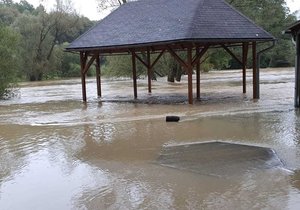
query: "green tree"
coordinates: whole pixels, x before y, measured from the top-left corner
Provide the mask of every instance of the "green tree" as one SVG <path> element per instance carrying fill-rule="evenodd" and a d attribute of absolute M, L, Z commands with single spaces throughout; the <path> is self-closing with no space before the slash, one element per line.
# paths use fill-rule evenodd
<path fill-rule="evenodd" d="M 16 19 L 20 14 L 18 10 L 12 7 L 2 6 L 0 6 L 0 23 L 4 24 L 4 25 L 8 26 L 12 24 L 13 24 Z"/>
<path fill-rule="evenodd" d="M 131 55 L 122 55 L 120 56 L 110 56 L 106 57 L 106 60 L 103 71 L 104 71 L 105 75 L 109 76 L 110 77 L 125 77 L 132 76 L 132 64 Z M 137 62 L 137 76 L 140 77 L 141 75 L 145 75 L 146 71 L 145 67 L 138 61 Z"/>
<path fill-rule="evenodd" d="M 22 43 L 21 41 L 22 51 L 23 65 L 27 80 L 34 81 L 60 76 L 59 68 L 60 70 L 62 59 L 62 50 L 60 45 L 78 35 L 78 31 L 85 27 L 86 21 L 85 19 L 80 22 L 80 18 L 68 7 L 60 2 L 62 1 L 57 0 L 57 6 L 55 10 L 49 13 L 47 13 L 41 6 L 35 10 L 36 14 L 24 13 L 19 16 L 14 23 L 14 27 L 22 36 Z"/>
<path fill-rule="evenodd" d="M 19 36 L 13 31 L 11 29 L 0 24 L 0 98 L 4 98 L 9 96 L 9 94 L 12 90 L 12 88 L 16 81 L 16 78 L 18 66 L 18 50 Z"/>
<path fill-rule="evenodd" d="M 35 10 L 33 5 L 29 3 L 25 0 L 21 0 L 20 3 L 15 3 L 14 7 L 21 13 L 24 13 L 26 11 L 30 13 L 31 13 Z"/>
<path fill-rule="evenodd" d="M 276 46 L 270 51 L 262 56 L 262 65 L 265 67 L 271 66 L 274 67 L 278 66 L 282 63 L 294 63 L 294 51 L 289 37 L 282 34 L 282 31 L 295 21 L 296 21 L 296 16 L 289 11 L 284 0 L 227 0 L 228 2 L 240 11 L 251 19 L 257 24 L 273 35 L 278 41 Z M 262 47 L 266 47 L 263 44 Z"/>

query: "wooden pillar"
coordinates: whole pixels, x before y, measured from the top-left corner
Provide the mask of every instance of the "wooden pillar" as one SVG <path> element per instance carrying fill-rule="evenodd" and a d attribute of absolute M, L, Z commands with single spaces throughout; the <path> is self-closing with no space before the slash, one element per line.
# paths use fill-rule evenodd
<path fill-rule="evenodd" d="M 248 50 L 249 44 L 247 43 L 243 43 L 243 61 L 242 59 L 243 67 L 243 93 L 246 93 L 246 72 L 247 64 Z"/>
<path fill-rule="evenodd" d="M 80 57 L 81 71 L 81 75 L 82 91 L 82 97 L 84 102 L 88 101 L 87 100 L 86 93 L 86 77 L 84 69 L 85 71 L 85 69 L 87 57 L 83 52 L 80 52 Z"/>
<path fill-rule="evenodd" d="M 152 73 L 151 62 L 150 51 L 151 50 L 147 49 L 147 66 L 148 82 L 148 93 L 151 93 L 152 91 L 152 83 L 151 85 L 152 79 Z"/>
<path fill-rule="evenodd" d="M 133 81 L 134 95 L 134 99 L 137 99 L 137 82 L 136 67 L 136 61 L 135 52 L 132 52 L 132 63 L 133 77 Z"/>
<path fill-rule="evenodd" d="M 253 99 L 259 99 L 259 73 L 257 69 L 257 55 L 256 42 L 252 42 L 252 49 L 253 65 L 252 63 L 253 67 Z"/>
<path fill-rule="evenodd" d="M 193 62 L 192 53 L 192 47 L 188 47 L 187 52 L 187 66 L 188 82 L 188 98 L 189 104 L 193 104 L 193 85 L 192 74 L 193 69 L 192 60 Z"/>
<path fill-rule="evenodd" d="M 200 99 L 200 58 L 196 65 L 196 85 L 197 99 Z M 197 52 L 199 52 L 199 48 L 197 48 Z"/>
<path fill-rule="evenodd" d="M 296 57 L 295 74 L 295 101 L 294 103 L 295 107 L 299 108 L 300 106 L 300 30 L 296 35 Z"/>
<path fill-rule="evenodd" d="M 101 75 L 100 60 L 100 55 L 97 55 L 96 60 L 96 73 L 97 89 L 97 96 L 100 97 L 102 96 L 101 85 Z"/>

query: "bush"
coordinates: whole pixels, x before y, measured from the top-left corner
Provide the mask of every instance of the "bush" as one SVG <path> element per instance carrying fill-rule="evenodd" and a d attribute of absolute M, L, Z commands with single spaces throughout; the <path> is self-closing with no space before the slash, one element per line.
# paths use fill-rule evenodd
<path fill-rule="evenodd" d="M 10 92 L 11 92 L 13 87 L 16 82 L 16 78 L 18 66 L 17 64 L 19 59 L 18 52 L 18 50 L 19 36 L 9 28 L 0 25 L 0 98 L 4 98 L 8 97 Z"/>

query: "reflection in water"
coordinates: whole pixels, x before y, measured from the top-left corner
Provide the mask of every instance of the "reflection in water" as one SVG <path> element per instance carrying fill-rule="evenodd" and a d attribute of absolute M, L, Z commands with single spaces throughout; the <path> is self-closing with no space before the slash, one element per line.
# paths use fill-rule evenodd
<path fill-rule="evenodd" d="M 80 80 L 73 80 L 24 84 L 20 90 L 22 97 L 0 102 L 0 209 L 222 209 L 298 209 L 300 201 L 299 179 L 298 172 L 300 168 L 299 130 L 300 126 L 299 113 L 293 109 L 293 68 L 279 70 L 262 70 L 261 100 L 254 102 L 251 98 L 252 93 L 241 94 L 240 71 L 214 72 L 202 75 L 202 99 L 193 106 L 186 105 L 186 81 L 172 85 L 160 80 L 153 83 L 153 93 L 148 97 L 145 81 L 139 81 L 139 103 L 116 103 L 112 101 L 132 101 L 132 84 L 130 80 L 117 81 L 103 80 L 104 97 L 100 103 L 96 97 L 96 85 L 94 79 L 88 80 L 88 97 L 90 101 L 85 105 L 81 103 L 81 93 Z M 217 140 L 268 147 L 274 149 L 283 162 L 286 168 L 296 172 L 274 168 L 251 171 L 240 171 L 231 176 L 212 177 L 200 174 L 163 167 L 155 163 L 164 145 L 174 145 Z M 179 115 L 182 120 L 178 123 L 165 123 L 165 115 Z M 230 172 L 224 163 L 224 174 Z M 178 104 L 172 105 L 174 99 Z M 249 83 L 248 90 L 252 90 Z"/>

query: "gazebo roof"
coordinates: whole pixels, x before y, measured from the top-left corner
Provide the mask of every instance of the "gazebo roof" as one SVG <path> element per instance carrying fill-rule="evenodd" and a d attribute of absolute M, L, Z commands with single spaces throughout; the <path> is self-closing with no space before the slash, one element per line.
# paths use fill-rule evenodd
<path fill-rule="evenodd" d="M 227 3 L 222 0 L 142 0 L 127 3 L 121 6 L 105 18 L 97 23 L 94 27 L 74 41 L 65 49 L 68 51 L 98 50 L 135 48 L 139 47 L 154 46 L 176 43 L 210 43 L 211 45 L 221 43 L 235 43 L 257 41 L 270 41 L 275 39 L 275 38 Z"/>
<path fill-rule="evenodd" d="M 300 20 L 297 21 L 288 27 L 289 28 L 285 30 L 284 33 L 288 34 L 292 34 L 296 32 L 300 31 Z"/>

